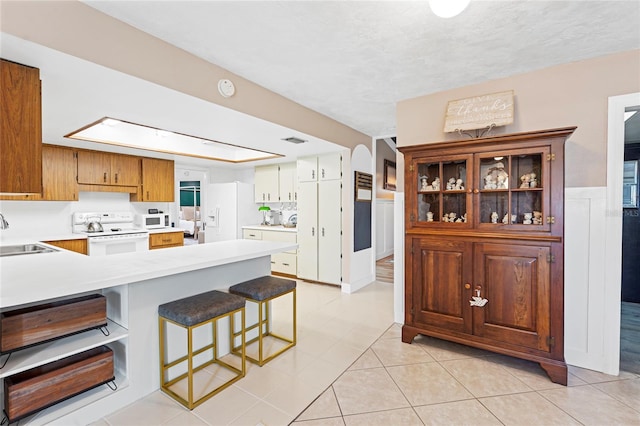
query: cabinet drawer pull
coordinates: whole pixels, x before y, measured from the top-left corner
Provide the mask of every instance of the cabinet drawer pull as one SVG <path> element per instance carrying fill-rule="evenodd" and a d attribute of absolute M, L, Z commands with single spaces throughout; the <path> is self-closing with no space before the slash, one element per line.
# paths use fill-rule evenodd
<path fill-rule="evenodd" d="M 464 287 L 466 289 L 470 289 L 471 287 L 472 286 L 468 283 L 466 283 Z"/>
<path fill-rule="evenodd" d="M 105 172 L 103 176 L 103 182 L 105 182 L 106 184 L 107 180 L 107 173 Z"/>
<path fill-rule="evenodd" d="M 284 263 L 283 261 L 283 265 L 286 266 L 290 266 L 290 264 L 288 263 Z"/>
<path fill-rule="evenodd" d="M 477 194 L 478 192 L 479 194 L 479 190 L 477 188 L 472 191 Z"/>
<path fill-rule="evenodd" d="M 118 175 L 116 172 L 115 177 L 115 183 L 118 183 Z"/>

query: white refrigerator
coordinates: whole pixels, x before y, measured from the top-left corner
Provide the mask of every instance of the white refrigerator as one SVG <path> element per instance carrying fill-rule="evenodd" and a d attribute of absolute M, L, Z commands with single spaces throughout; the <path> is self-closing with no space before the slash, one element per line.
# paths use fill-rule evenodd
<path fill-rule="evenodd" d="M 242 239 L 242 226 L 260 224 L 261 216 L 258 210 L 258 206 L 255 202 L 254 188 L 253 184 L 238 182 L 231 183 L 223 183 L 209 184 L 206 189 L 205 230 L 205 243 L 219 241 L 238 239 Z"/>

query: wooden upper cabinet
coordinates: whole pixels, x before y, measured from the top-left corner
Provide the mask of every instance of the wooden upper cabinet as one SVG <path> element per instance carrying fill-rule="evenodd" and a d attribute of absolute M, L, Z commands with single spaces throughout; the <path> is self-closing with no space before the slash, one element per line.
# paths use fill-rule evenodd
<path fill-rule="evenodd" d="M 110 182 L 110 154 L 102 152 L 90 151 L 82 151 L 78 151 L 78 163 L 77 167 L 78 171 L 78 183 L 85 184 L 95 184 L 108 185 Z"/>
<path fill-rule="evenodd" d="M 138 157 L 126 155 L 113 155 L 111 161 L 111 168 L 112 184 L 115 185 L 136 186 L 140 184 L 140 158 Z"/>
<path fill-rule="evenodd" d="M 42 201 L 78 201 L 78 187 L 76 179 L 76 159 L 74 149 L 59 146 L 49 145 L 42 145 L 42 157 L 43 179 L 42 192 L 38 194 L 6 195 L 0 196 L 0 199 L 5 200 Z"/>
<path fill-rule="evenodd" d="M 78 201 L 78 187 L 76 179 L 76 160 L 75 153 L 73 149 L 50 145 L 43 145 L 42 157 L 43 165 L 43 191 L 41 199 L 49 201 Z"/>
<path fill-rule="evenodd" d="M 139 185 L 140 180 L 139 176 L 140 172 L 139 157 L 95 151 L 90 151 L 80 150 L 78 153 L 78 183 L 82 184 L 103 185 L 134 186 Z"/>
<path fill-rule="evenodd" d="M 42 132 L 41 109 L 41 85 L 38 69 L 5 60 L 0 60 L 0 152 L 0 193 L 40 193 L 42 189 Z"/>
<path fill-rule="evenodd" d="M 175 197 L 174 184 L 175 180 L 174 171 L 174 162 L 170 160 L 147 158 L 142 158 L 141 164 L 142 172 L 142 188 L 140 196 L 136 197 L 132 197 L 132 201 L 152 201 L 173 202 Z"/>

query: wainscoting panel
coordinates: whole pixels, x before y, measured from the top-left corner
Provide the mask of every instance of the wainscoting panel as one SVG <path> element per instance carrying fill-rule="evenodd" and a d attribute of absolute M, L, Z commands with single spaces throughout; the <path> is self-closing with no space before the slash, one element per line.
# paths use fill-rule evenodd
<path fill-rule="evenodd" d="M 606 187 L 592 187 L 590 188 L 566 188 L 565 193 L 565 345 L 565 359 L 568 364 L 598 371 L 604 371 L 605 301 L 605 230 L 606 208 Z"/>

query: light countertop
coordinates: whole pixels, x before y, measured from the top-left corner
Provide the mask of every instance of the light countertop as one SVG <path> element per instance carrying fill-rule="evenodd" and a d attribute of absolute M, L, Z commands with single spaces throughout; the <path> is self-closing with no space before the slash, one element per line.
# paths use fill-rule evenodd
<path fill-rule="evenodd" d="M 242 229 L 250 229 L 255 230 L 270 231 L 289 232 L 296 233 L 298 228 L 294 227 L 286 227 L 282 225 L 249 225 L 247 226 L 243 226 Z"/>
<path fill-rule="evenodd" d="M 218 242 L 107 256 L 92 257 L 61 249 L 56 252 L 0 257 L 0 308 L 4 308 L 126 284 L 252 259 L 298 248 L 297 244 L 278 242 L 240 239 Z"/>
<path fill-rule="evenodd" d="M 6 238 L 0 238 L 0 245 L 7 245 L 31 243 L 37 241 L 41 242 L 44 241 L 54 241 L 69 240 L 86 239 L 87 235 L 85 234 L 68 232 L 63 232 L 61 233 L 41 234 L 36 237 Z M 167 227 L 163 228 L 151 229 L 147 230 L 150 234 L 174 232 L 184 232 L 184 228 L 174 227 Z"/>

